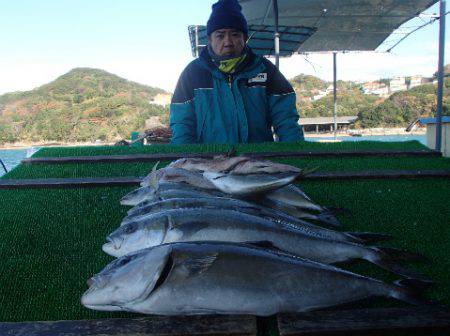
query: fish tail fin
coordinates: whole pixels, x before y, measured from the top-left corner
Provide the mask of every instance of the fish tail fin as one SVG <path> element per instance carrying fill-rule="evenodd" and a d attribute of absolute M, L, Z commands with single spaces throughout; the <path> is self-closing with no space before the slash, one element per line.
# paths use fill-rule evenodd
<path fill-rule="evenodd" d="M 344 232 L 347 234 L 358 239 L 360 241 L 364 243 L 371 243 L 385 241 L 392 239 L 392 235 L 379 233 L 365 232 Z"/>
<path fill-rule="evenodd" d="M 316 215 L 318 221 L 322 223 L 326 224 L 333 227 L 342 227 L 342 225 L 332 212 L 325 211 Z"/>
<path fill-rule="evenodd" d="M 308 166 L 303 169 L 302 169 L 297 178 L 300 179 L 305 176 L 309 175 L 315 172 L 320 168 L 319 166 L 313 167 Z"/>
<path fill-rule="evenodd" d="M 351 210 L 347 209 L 349 208 L 335 207 L 324 207 L 325 211 L 331 213 L 335 215 L 338 214 L 342 214 L 347 215 L 351 214 Z"/>
<path fill-rule="evenodd" d="M 366 259 L 376 265 L 390 272 L 415 281 L 420 282 L 429 283 L 430 279 L 423 274 L 413 271 L 407 268 L 400 265 L 393 261 L 397 260 L 395 257 L 385 253 L 378 248 L 373 247 Z"/>
<path fill-rule="evenodd" d="M 391 288 L 390 292 L 390 296 L 395 299 L 406 302 L 413 305 L 418 306 L 436 306 L 441 304 L 436 301 L 429 300 L 423 297 L 423 291 L 428 287 L 421 287 L 411 286 L 411 282 L 406 282 L 403 280 L 398 280 L 393 283 L 390 287 Z"/>
<path fill-rule="evenodd" d="M 389 247 L 377 247 L 377 249 L 386 255 L 388 255 L 391 260 L 410 261 L 427 261 L 427 258 L 423 255 L 419 253 L 407 251 L 406 250 Z"/>
<path fill-rule="evenodd" d="M 394 284 L 395 284 L 402 287 L 411 288 L 422 292 L 428 289 L 435 284 L 434 281 L 431 280 L 427 282 L 428 281 L 424 281 L 420 280 L 418 281 L 415 279 L 408 278 L 404 279 L 401 279 L 394 282 Z"/>

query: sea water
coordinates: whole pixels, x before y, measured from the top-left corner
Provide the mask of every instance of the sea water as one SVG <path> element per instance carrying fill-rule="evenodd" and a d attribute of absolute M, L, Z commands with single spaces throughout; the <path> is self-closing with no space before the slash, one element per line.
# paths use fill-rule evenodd
<path fill-rule="evenodd" d="M 365 136 L 357 137 L 349 136 L 341 137 L 337 136 L 337 140 L 344 141 L 372 141 L 395 142 L 412 141 L 414 140 L 419 141 L 421 144 L 426 145 L 426 135 L 381 135 L 377 136 Z M 305 135 L 305 139 L 308 141 L 317 142 L 325 140 L 334 140 L 334 137 L 308 137 L 308 135 Z"/>
<path fill-rule="evenodd" d="M 29 149 L 11 150 L 6 150 L 0 149 L 0 159 L 6 167 L 6 170 L 10 171 L 12 169 L 20 163 L 22 159 L 26 158 L 28 153 L 31 151 Z M 2 164 L 0 162 L 0 176 L 4 175 L 6 172 Z"/>

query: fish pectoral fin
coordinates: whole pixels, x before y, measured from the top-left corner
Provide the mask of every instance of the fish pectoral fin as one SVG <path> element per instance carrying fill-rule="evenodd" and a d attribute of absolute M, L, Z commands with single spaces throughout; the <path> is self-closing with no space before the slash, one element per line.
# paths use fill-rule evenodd
<path fill-rule="evenodd" d="M 198 256 L 191 256 L 184 260 L 183 265 L 187 268 L 189 272 L 189 276 L 196 275 L 200 274 L 208 270 L 217 258 L 218 257 L 218 253 L 212 253 L 214 254 L 210 254 Z"/>

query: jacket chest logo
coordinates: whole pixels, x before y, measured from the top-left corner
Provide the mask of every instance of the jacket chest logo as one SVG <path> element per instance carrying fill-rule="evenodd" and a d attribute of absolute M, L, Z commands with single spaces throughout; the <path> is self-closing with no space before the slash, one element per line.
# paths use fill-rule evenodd
<path fill-rule="evenodd" d="M 248 81 L 249 85 L 251 83 L 265 83 L 267 80 L 267 73 L 260 73 L 254 77 L 249 79 Z"/>

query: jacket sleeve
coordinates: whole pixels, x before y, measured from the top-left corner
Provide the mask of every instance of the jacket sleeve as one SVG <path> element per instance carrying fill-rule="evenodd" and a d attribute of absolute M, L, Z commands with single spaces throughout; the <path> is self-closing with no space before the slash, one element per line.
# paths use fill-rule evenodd
<path fill-rule="evenodd" d="M 197 142 L 196 129 L 196 118 L 194 110 L 194 91 L 188 77 L 188 69 L 187 67 L 180 76 L 170 105 L 170 126 L 172 130 L 172 137 L 171 144 L 188 144 Z"/>
<path fill-rule="evenodd" d="M 304 140 L 304 137 L 302 128 L 298 123 L 299 116 L 296 107 L 296 95 L 291 85 L 276 67 L 270 62 L 271 77 L 270 75 L 267 89 L 270 118 L 273 128 L 280 141 L 285 142 L 294 142 Z"/>

